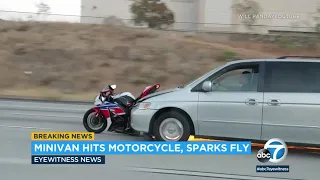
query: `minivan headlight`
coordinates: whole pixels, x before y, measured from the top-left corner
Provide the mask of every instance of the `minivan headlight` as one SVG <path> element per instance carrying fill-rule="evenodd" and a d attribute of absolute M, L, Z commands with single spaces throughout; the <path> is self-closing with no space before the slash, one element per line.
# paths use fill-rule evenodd
<path fill-rule="evenodd" d="M 149 102 L 141 102 L 140 104 L 139 102 L 138 109 L 142 110 L 146 110 L 150 108 L 151 107 L 151 103 Z"/>

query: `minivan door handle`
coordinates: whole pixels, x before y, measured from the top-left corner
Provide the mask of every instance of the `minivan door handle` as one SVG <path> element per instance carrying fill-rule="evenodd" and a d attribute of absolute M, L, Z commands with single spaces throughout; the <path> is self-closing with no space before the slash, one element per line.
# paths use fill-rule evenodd
<path fill-rule="evenodd" d="M 281 104 L 280 100 L 272 99 L 273 100 L 269 100 L 267 104 L 270 106 L 279 106 Z"/>
<path fill-rule="evenodd" d="M 245 102 L 246 105 L 256 105 L 257 104 L 257 100 L 253 99 L 247 99 Z"/>

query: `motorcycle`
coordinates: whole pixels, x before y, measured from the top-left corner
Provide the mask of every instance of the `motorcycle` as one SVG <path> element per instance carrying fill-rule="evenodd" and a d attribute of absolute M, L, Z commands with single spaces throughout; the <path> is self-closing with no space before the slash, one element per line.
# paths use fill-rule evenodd
<path fill-rule="evenodd" d="M 83 119 L 83 124 L 85 128 L 88 132 L 100 133 L 106 130 L 110 132 L 124 133 L 131 135 L 138 135 L 139 133 L 134 131 L 130 126 L 130 113 L 132 108 L 136 105 L 138 101 L 150 94 L 154 93 L 160 88 L 160 84 L 155 84 L 145 88 L 143 92 L 136 98 L 132 93 L 128 92 L 124 92 L 117 94 L 114 93 L 117 85 L 109 85 L 102 89 L 99 94 L 94 101 L 94 106 L 85 113 Z"/>

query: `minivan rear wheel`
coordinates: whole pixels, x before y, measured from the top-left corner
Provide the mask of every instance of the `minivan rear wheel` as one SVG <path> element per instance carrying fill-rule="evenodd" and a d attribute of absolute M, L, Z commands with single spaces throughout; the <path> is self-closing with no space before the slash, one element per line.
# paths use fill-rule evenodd
<path fill-rule="evenodd" d="M 157 141 L 186 141 L 188 140 L 190 135 L 191 135 L 190 126 L 188 119 L 183 115 L 177 112 L 173 111 L 174 112 L 167 112 L 160 115 L 156 120 L 153 126 L 154 134 L 156 142 Z"/>

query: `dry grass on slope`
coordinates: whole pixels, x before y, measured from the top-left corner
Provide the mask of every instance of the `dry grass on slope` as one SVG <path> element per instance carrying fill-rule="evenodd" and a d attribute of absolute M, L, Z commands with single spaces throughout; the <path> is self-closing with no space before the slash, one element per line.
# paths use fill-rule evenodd
<path fill-rule="evenodd" d="M 130 91 L 138 94 L 146 85 L 154 83 L 161 83 L 164 88 L 177 86 L 193 79 L 219 65 L 225 63 L 227 59 L 236 56 L 243 58 L 261 58 L 277 56 L 283 54 L 302 53 L 295 50 L 269 51 L 274 45 L 228 43 L 206 42 L 193 38 L 188 38 L 181 34 L 172 32 L 165 32 L 101 25 L 93 25 L 62 23 L 9 22 L 0 20 L 0 73 L 1 71 L 0 82 L 1 95 L 11 95 L 52 98 L 57 99 L 61 98 L 74 99 L 87 99 L 92 100 L 92 95 L 98 92 L 104 85 L 114 83 L 118 85 L 120 91 Z M 311 52 L 318 53 L 318 49 Z M 302 50 L 306 53 L 311 50 Z"/>

